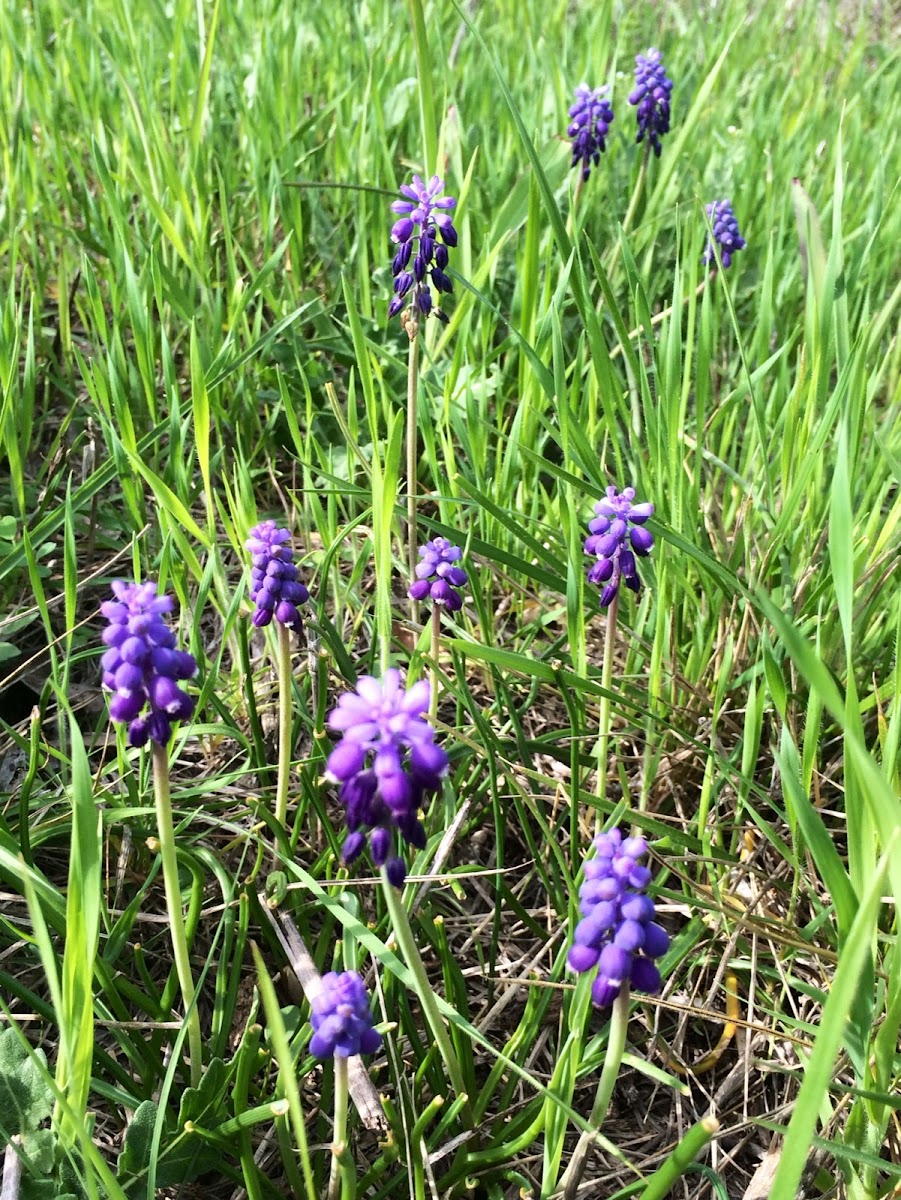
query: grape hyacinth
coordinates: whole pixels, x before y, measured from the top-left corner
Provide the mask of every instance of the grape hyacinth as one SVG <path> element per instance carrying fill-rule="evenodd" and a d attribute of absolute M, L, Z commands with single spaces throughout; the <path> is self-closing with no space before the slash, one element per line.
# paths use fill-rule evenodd
<path fill-rule="evenodd" d="M 367 995 L 363 981 L 357 972 L 347 971 L 342 973 L 330 972 L 321 977 L 322 990 L 311 1001 L 311 1023 L 314 1033 L 309 1045 L 310 1054 L 322 1060 L 333 1057 L 346 1058 L 361 1054 L 371 1054 L 378 1050 L 382 1042 L 381 1036 L 374 1028 Z"/>
<path fill-rule="evenodd" d="M 434 306 L 429 280 L 439 294 L 452 292 L 452 282 L 445 272 L 448 262 L 448 249 L 457 246 L 458 236 L 448 211 L 456 206 L 456 199 L 443 195 L 444 181 L 435 174 L 426 184 L 418 174 L 414 174 L 412 185 L 402 185 L 400 190 L 406 199 L 394 201 L 390 207 L 399 217 L 391 231 L 391 240 L 398 245 L 392 267 L 395 296 L 389 305 L 388 316 L 392 317 L 401 311 L 408 293 L 412 292 L 412 305 L 415 317 L 433 314 L 445 324 L 449 318 Z"/>
<path fill-rule="evenodd" d="M 636 55 L 635 81 L 636 85 L 628 98 L 630 104 L 637 107 L 638 134 L 636 140 L 640 144 L 646 136 L 656 156 L 660 157 L 661 149 L 660 137 L 670 130 L 670 100 L 673 84 L 666 74 L 660 51 L 652 47 L 646 55 Z"/>
<path fill-rule="evenodd" d="M 584 863 L 584 882 L 579 891 L 579 911 L 582 918 L 576 927 L 568 954 L 568 964 L 572 970 L 581 973 L 599 968 L 592 987 L 592 1000 L 599 1008 L 609 1007 L 626 986 L 652 995 L 661 989 L 661 977 L 654 960 L 665 954 L 670 941 L 664 929 L 654 921 L 655 911 L 653 900 L 644 893 L 652 877 L 649 868 L 639 864 L 647 852 L 647 843 L 643 837 L 624 837 L 618 828 L 596 836 L 593 842 L 595 856 Z"/>
<path fill-rule="evenodd" d="M 729 200 L 713 201 L 705 207 L 712 231 L 712 236 L 708 233 L 707 244 L 701 260 L 706 264 L 716 267 L 716 257 L 714 247 L 714 241 L 719 244 L 721 261 L 724 268 L 729 267 L 733 254 L 747 245 L 741 234 Z"/>
<path fill-rule="evenodd" d="M 569 108 L 569 115 L 572 119 L 566 134 L 573 140 L 572 151 L 572 169 L 582 162 L 582 180 L 588 181 L 592 164 L 599 165 L 600 155 L 605 149 L 605 140 L 614 119 L 613 107 L 605 95 L 610 89 L 606 86 L 592 90 L 584 83 L 576 87 L 574 104 Z"/>
<path fill-rule="evenodd" d="M 417 564 L 415 571 L 417 578 L 410 586 L 408 596 L 415 601 L 422 601 L 429 597 L 436 605 L 442 605 L 452 612 L 460 611 L 462 604 L 462 598 L 457 590 L 468 582 L 467 572 L 457 565 L 463 553 L 461 548 L 451 543 L 449 539 L 439 536 L 426 543 L 418 552 L 422 561 Z"/>
<path fill-rule="evenodd" d="M 298 571 L 293 562 L 289 529 L 278 529 L 274 520 L 267 520 L 253 527 L 244 546 L 252 555 L 250 599 L 255 605 L 251 623 L 258 628 L 268 625 L 273 619 L 285 626 L 300 631 L 303 622 L 297 607 L 309 600 L 308 589 L 298 581 Z"/>
<path fill-rule="evenodd" d="M 164 620 L 164 615 L 173 611 L 176 604 L 171 596 L 157 596 L 155 582 L 133 583 L 114 581 L 112 587 L 115 599 L 104 602 L 99 610 L 109 623 L 101 637 L 108 648 L 101 659 L 103 688 L 112 693 L 109 709 L 112 721 L 128 724 L 128 744 L 139 748 L 149 741 L 165 746 L 170 740 L 173 722 L 191 717 L 195 704 L 194 699 L 178 687 L 178 682 L 193 678 L 198 668 L 192 654 L 176 649 L 176 637 Z"/>
<path fill-rule="evenodd" d="M 637 572 L 635 556 L 647 556 L 653 547 L 653 535 L 642 526 L 654 512 L 653 503 L 633 503 L 636 491 L 628 486 L 620 495 L 612 485 L 607 488 L 607 497 L 595 503 L 594 510 L 596 515 L 589 523 L 590 535 L 584 543 L 584 552 L 597 558 L 586 573 L 589 582 L 603 585 L 600 597 L 601 607 L 608 607 L 617 595 L 621 579 L 636 593 L 640 592 L 641 582 Z"/>
<path fill-rule="evenodd" d="M 403 859 L 393 855 L 395 830 L 414 848 L 423 849 L 427 836 L 417 814 L 427 793 L 437 792 L 448 766 L 447 754 L 434 743 L 434 729 L 424 716 L 429 707 L 431 687 L 424 679 L 404 691 L 399 670 L 388 669 L 382 682 L 370 676 L 359 677 L 356 692 L 342 694 L 328 718 L 328 727 L 342 736 L 327 760 L 327 777 L 340 785 L 339 796 L 346 809 L 348 832 L 342 854 L 344 862 L 350 864 L 365 848 L 368 833 L 371 858 L 376 867 L 385 866 L 389 881 L 396 887 L 402 886 L 407 870 Z"/>

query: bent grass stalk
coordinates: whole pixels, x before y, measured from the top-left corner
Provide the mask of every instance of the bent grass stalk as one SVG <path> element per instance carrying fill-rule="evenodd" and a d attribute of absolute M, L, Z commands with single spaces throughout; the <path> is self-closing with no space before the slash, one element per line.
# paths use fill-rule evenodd
<path fill-rule="evenodd" d="M 463 1118 L 467 1128 L 473 1129 L 474 1123 L 471 1105 L 464 1083 L 462 1073 L 457 1056 L 440 1012 L 412 931 L 407 911 L 402 902 L 401 892 L 390 883 L 384 866 L 381 870 L 384 895 L 395 937 L 408 967 L 414 976 L 417 995 L 427 1022 L 445 1065 L 452 1088 L 457 1098 L 463 1100 Z"/>
<path fill-rule="evenodd" d="M 199 1013 L 195 1003 L 195 988 L 191 969 L 182 908 L 172 815 L 168 755 L 166 747 L 154 742 L 152 746 L 152 765 L 155 802 L 163 877 L 173 948 L 174 961 L 184 1004 L 188 1031 L 188 1054 L 191 1085 L 195 1088 L 200 1082 L 202 1059 L 202 1039 Z"/>

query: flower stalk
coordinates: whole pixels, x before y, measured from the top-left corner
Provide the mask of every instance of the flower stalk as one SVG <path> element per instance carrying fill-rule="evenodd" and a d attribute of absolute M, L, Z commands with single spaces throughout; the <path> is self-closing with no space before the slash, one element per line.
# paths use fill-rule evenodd
<path fill-rule="evenodd" d="M 286 825 L 292 751 L 292 699 L 293 681 L 292 658 L 289 628 L 278 621 L 279 732 L 279 755 L 275 812 L 276 821 L 283 830 Z"/>
<path fill-rule="evenodd" d="M 583 1131 L 561 1183 L 563 1191 L 563 1200 L 574 1200 L 583 1174 L 595 1133 L 602 1125 L 607 1113 L 624 1054 L 631 999 L 629 989 L 623 988 L 613 1005 L 604 1062 L 594 1102 L 589 1118 L 589 1128 Z"/>
<path fill-rule="evenodd" d="M 395 938 L 405 961 L 414 978 L 414 987 L 425 1017 L 445 1066 L 455 1096 L 463 1102 L 462 1115 L 468 1129 L 474 1125 L 471 1105 L 466 1090 L 460 1065 L 417 946 L 400 890 L 393 886 L 384 866 L 382 872 L 383 891 Z"/>
<path fill-rule="evenodd" d="M 154 742 L 152 748 L 152 765 L 155 802 L 163 877 L 173 948 L 173 956 L 185 1009 L 188 1032 L 188 1055 L 191 1086 L 196 1087 L 200 1081 L 202 1058 L 202 1039 L 199 1013 L 195 1003 L 195 989 L 188 950 L 179 881 L 171 803 L 168 756 L 165 745 Z"/>
<path fill-rule="evenodd" d="M 339 1192 L 343 1192 L 345 1200 L 348 1196 L 348 1184 L 341 1188 L 342 1179 L 349 1175 L 350 1196 L 355 1195 L 355 1173 L 347 1151 L 348 1081 L 347 1058 L 335 1054 L 334 1059 L 334 1119 L 332 1156 L 327 1196 L 329 1200 L 338 1200 Z"/>

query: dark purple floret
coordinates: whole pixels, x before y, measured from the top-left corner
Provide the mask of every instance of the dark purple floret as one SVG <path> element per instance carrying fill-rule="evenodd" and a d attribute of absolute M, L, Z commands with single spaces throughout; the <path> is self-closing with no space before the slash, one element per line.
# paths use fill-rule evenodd
<path fill-rule="evenodd" d="M 600 155 L 605 149 L 605 141 L 614 117 L 612 106 L 605 94 L 610 90 L 606 85 L 593 90 L 583 83 L 576 88 L 574 104 L 569 108 L 569 115 L 572 119 L 567 131 L 568 136 L 572 139 L 572 167 L 582 164 L 582 180 L 588 180 L 592 164 L 596 166 L 600 163 Z"/>
<path fill-rule="evenodd" d="M 422 561 L 414 568 L 417 578 L 410 586 L 408 594 L 411 599 L 421 602 L 429 597 L 435 604 L 445 606 L 449 611 L 458 612 L 462 606 L 462 598 L 457 590 L 468 582 L 467 573 L 457 564 L 462 557 L 462 549 L 443 537 L 438 536 L 417 551 Z"/>
<path fill-rule="evenodd" d="M 629 97 L 629 103 L 637 108 L 638 134 L 636 140 L 640 144 L 646 136 L 657 157 L 661 152 L 660 137 L 670 130 L 670 99 L 673 83 L 667 78 L 660 51 L 652 48 L 646 55 L 636 55 L 635 81 L 636 85 Z"/>
<path fill-rule="evenodd" d="M 330 972 L 322 976 L 320 993 L 311 1000 L 311 1024 L 314 1032 L 309 1045 L 310 1054 L 320 1059 L 335 1057 L 346 1058 L 361 1054 L 371 1054 L 378 1050 L 382 1042 L 381 1036 L 375 1029 L 363 980 L 356 972 L 349 971 L 341 973 Z"/>
<path fill-rule="evenodd" d="M 385 867 L 390 883 L 400 888 L 406 875 L 406 863 L 394 854 L 396 835 L 418 850 L 426 846 L 426 834 L 418 814 L 426 796 L 439 790 L 448 766 L 447 754 L 434 743 L 434 730 L 425 717 L 429 707 L 431 685 L 423 679 L 404 691 L 399 670 L 388 669 L 382 682 L 368 675 L 359 678 L 356 692 L 344 693 L 328 717 L 328 727 L 342 736 L 327 760 L 327 776 L 339 785 L 339 796 L 345 807 L 349 834 L 343 849 L 344 862 L 350 864 L 365 848 L 368 830 L 370 854 L 375 867 Z"/>
<path fill-rule="evenodd" d="M 644 893 L 651 879 L 651 871 L 639 862 L 647 854 L 647 844 L 642 837 L 624 837 L 618 828 L 596 836 L 593 842 L 594 856 L 585 863 L 583 883 L 579 891 L 579 911 L 582 918 L 575 928 L 568 958 L 569 967 L 580 974 L 598 968 L 592 988 L 592 1001 L 601 1008 L 611 1005 L 625 986 L 652 994 L 660 990 L 661 978 L 654 960 L 665 954 L 670 941 L 664 929 L 654 921 L 655 911 L 653 900 Z"/>
<path fill-rule="evenodd" d="M 195 700 L 178 687 L 178 682 L 193 678 L 198 667 L 192 655 L 177 649 L 175 636 L 164 620 L 164 615 L 174 610 L 174 600 L 169 596 L 157 597 L 155 582 L 129 583 L 114 581 L 112 587 L 115 599 L 101 604 L 101 613 L 109 622 L 101 637 L 108 648 L 101 659 L 103 687 L 112 694 L 109 709 L 112 721 L 128 723 L 128 743 L 138 748 L 151 741 L 165 746 L 170 740 L 173 722 L 191 717 Z"/>
<path fill-rule="evenodd" d="M 714 240 L 720 247 L 720 257 L 724 268 L 729 267 L 733 254 L 747 245 L 741 234 L 729 200 L 713 201 L 705 207 L 712 231 L 712 240 L 709 232 L 705 250 L 702 255 L 702 261 L 706 264 L 716 267 L 716 256 L 714 248 Z"/>
<path fill-rule="evenodd" d="M 277 528 L 275 520 L 266 520 L 252 529 L 245 544 L 252 557 L 250 599 L 256 605 L 251 619 L 255 627 L 264 627 L 274 619 L 283 625 L 300 632 L 303 623 L 297 607 L 309 600 L 308 589 L 298 579 L 298 571 L 293 562 L 289 530 Z"/>
<path fill-rule="evenodd" d="M 595 516 L 589 523 L 590 534 L 584 544 L 585 553 L 595 557 L 596 561 L 588 568 L 587 579 L 601 586 L 600 603 L 603 608 L 609 606 L 618 593 L 621 580 L 636 593 L 640 592 L 641 582 L 637 572 L 635 556 L 646 557 L 653 547 L 653 536 L 643 526 L 653 513 L 655 507 L 650 503 L 634 504 L 635 490 L 629 486 L 620 495 L 612 485 L 607 488 L 607 496 L 594 505 Z"/>
<path fill-rule="evenodd" d="M 457 246 L 458 236 L 448 211 L 456 206 L 456 199 L 443 195 L 444 181 L 435 174 L 426 184 L 418 174 L 414 174 L 412 184 L 401 186 L 400 191 L 407 199 L 392 202 L 391 208 L 399 217 L 391 231 L 391 240 L 399 245 L 392 266 L 395 295 L 389 306 L 388 317 L 392 317 L 403 310 L 408 293 L 412 293 L 411 302 L 415 318 L 426 317 L 431 313 L 447 324 L 448 318 L 439 308 L 434 307 L 430 284 L 439 294 L 452 292 L 452 282 L 446 273 L 449 258 L 448 249 Z"/>

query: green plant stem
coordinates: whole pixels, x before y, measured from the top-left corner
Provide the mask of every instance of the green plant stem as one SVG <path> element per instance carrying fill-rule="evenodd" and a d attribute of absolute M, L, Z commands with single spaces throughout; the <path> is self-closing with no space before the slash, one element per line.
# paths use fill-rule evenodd
<path fill-rule="evenodd" d="M 277 821 L 283 829 L 286 823 L 292 749 L 292 690 L 293 684 L 292 659 L 289 628 L 280 622 L 276 622 L 278 633 L 279 720 L 279 755 L 275 815 Z"/>
<path fill-rule="evenodd" d="M 202 1057 L 202 1040 L 199 1014 L 195 1004 L 195 991 L 186 936 L 176 854 L 171 802 L 167 748 L 154 742 L 152 748 L 152 762 L 155 802 L 163 877 L 173 948 L 173 955 L 184 1004 L 188 1029 L 188 1054 L 191 1085 L 196 1087 L 200 1082 Z"/>
<path fill-rule="evenodd" d="M 440 620 L 441 614 L 441 606 L 433 602 L 431 617 L 431 655 L 430 678 L 430 709 L 428 714 L 433 725 L 437 716 L 439 687 L 439 661 L 441 638 Z"/>
<path fill-rule="evenodd" d="M 341 1177 L 341 1158 L 346 1153 L 348 1105 L 348 1069 L 347 1058 L 334 1055 L 334 1120 L 332 1156 L 327 1196 L 329 1200 L 336 1200 L 339 1194 Z"/>
<path fill-rule="evenodd" d="M 622 232 L 627 232 L 630 228 L 636 214 L 647 176 L 651 148 L 650 143 L 645 143 L 645 150 L 640 168 L 625 217 L 622 223 Z M 615 263 L 621 248 L 621 244 L 619 240 L 614 247 L 610 270 Z"/>
<path fill-rule="evenodd" d="M 561 1183 L 564 1200 L 574 1200 L 595 1134 L 604 1121 L 620 1068 L 625 1048 L 631 998 L 629 988 L 625 985 L 614 1003 L 612 1013 L 604 1062 L 595 1099 L 589 1119 L 589 1130 L 583 1131 Z"/>
<path fill-rule="evenodd" d="M 417 476 L 418 454 L 418 409 L 419 340 L 421 333 L 416 331 L 410 339 L 408 357 L 406 446 L 407 514 L 407 542 L 409 578 L 414 580 L 417 557 Z M 411 600 L 411 618 L 415 624 L 418 614 L 418 603 Z"/>
<path fill-rule="evenodd" d="M 611 703 L 610 696 L 613 667 L 619 597 L 618 592 L 608 607 L 603 655 L 601 684 L 603 692 L 600 702 L 599 715 L 598 763 L 597 771 L 596 794 L 599 800 L 603 800 L 606 792 L 611 718 Z M 600 832 L 603 824 L 603 813 L 599 806 L 596 812 L 596 832 Z"/>
<path fill-rule="evenodd" d="M 416 992 L 426 1019 L 444 1063 L 455 1095 L 460 1098 L 466 1097 L 462 1115 L 468 1128 L 473 1128 L 473 1119 L 471 1107 L 466 1091 L 460 1066 L 415 941 L 407 912 L 402 902 L 401 892 L 391 885 L 384 866 L 381 870 L 384 894 L 395 937 L 406 964 L 414 976 Z"/>
<path fill-rule="evenodd" d="M 719 1130 L 719 1122 L 714 1116 L 708 1116 L 692 1126 L 660 1167 L 648 1179 L 644 1190 L 641 1194 L 641 1200 L 661 1200 L 668 1195 L 677 1181 Z"/>

